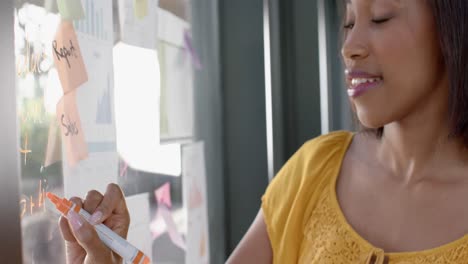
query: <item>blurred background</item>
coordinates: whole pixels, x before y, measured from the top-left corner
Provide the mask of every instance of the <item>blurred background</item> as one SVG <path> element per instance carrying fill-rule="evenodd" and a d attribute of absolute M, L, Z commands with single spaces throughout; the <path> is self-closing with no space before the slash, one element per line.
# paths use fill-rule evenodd
<path fill-rule="evenodd" d="M 3 217 L 0 235 L 5 238 L 1 243 L 0 255 L 8 257 L 10 263 L 64 263 L 63 244 L 57 224 L 58 214 L 45 198 L 46 191 L 67 197 L 76 196 L 84 197 L 89 189 L 104 192 L 108 183 L 117 183 L 125 193 L 132 220 L 128 240 L 152 257 L 152 263 L 224 263 L 253 221 L 268 183 L 293 153 L 307 140 L 330 131 L 353 128 L 344 82 L 340 51 L 342 11 L 341 0 L 198 0 L 9 0 L 0 2 L 0 48 L 1 66 L 0 77 L 5 87 L 0 90 L 0 119 L 4 122 L 0 140 L 1 169 L 0 202 Z M 76 43 L 68 63 L 78 63 L 82 58 L 85 75 L 76 68 L 67 69 L 64 54 L 52 44 L 67 46 L 70 39 Z M 68 133 L 76 127 L 84 138 L 69 140 Z M 81 80 L 70 89 L 66 87 L 71 75 Z"/>

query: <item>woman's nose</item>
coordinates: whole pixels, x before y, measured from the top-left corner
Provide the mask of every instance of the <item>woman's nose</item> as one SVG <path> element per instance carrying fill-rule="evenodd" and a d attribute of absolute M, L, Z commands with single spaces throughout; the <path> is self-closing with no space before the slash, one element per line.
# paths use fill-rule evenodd
<path fill-rule="evenodd" d="M 363 30 L 356 27 L 350 29 L 346 36 L 345 35 L 345 40 L 342 47 L 342 55 L 345 60 L 349 59 L 350 60 L 357 60 L 366 58 L 369 54 L 369 42 L 367 34 Z"/>

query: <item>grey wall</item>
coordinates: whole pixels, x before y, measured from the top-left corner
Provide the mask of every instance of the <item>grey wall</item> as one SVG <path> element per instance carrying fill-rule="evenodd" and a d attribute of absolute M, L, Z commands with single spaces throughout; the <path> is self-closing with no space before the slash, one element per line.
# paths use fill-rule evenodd
<path fill-rule="evenodd" d="M 321 134 L 319 62 L 318 58 L 317 1 L 303 0 L 284 1 L 280 0 L 270 0 L 271 6 L 271 15 L 272 35 L 276 35 L 276 38 L 272 38 L 274 49 L 272 49 L 272 61 L 279 65 L 273 65 L 275 74 L 280 74 L 281 78 L 275 77 L 279 83 L 273 83 L 273 87 L 278 86 L 274 100 L 282 100 L 282 113 L 274 115 L 274 121 L 282 123 L 283 127 L 274 129 L 282 129 L 283 139 L 275 141 L 275 145 L 281 148 L 284 153 L 275 153 L 275 161 L 279 160 L 275 166 L 276 170 L 306 141 Z"/>
<path fill-rule="evenodd" d="M 342 4 L 342 0 L 337 0 L 333 1 L 326 1 L 326 15 L 327 33 L 329 68 L 329 74 L 330 104 L 331 121 L 330 126 L 331 130 L 339 130 L 343 129 L 352 130 L 353 128 L 351 110 L 345 87 L 344 76 L 344 69 L 341 57 L 342 35 L 342 28 L 344 7 Z"/>
<path fill-rule="evenodd" d="M 266 140 L 265 97 L 263 49 L 263 2 L 259 0 L 226 0 L 221 2 L 219 11 L 220 25 L 223 107 L 224 142 L 225 154 L 225 179 L 226 231 L 227 253 L 229 254 L 239 241 L 247 230 L 255 216 L 261 204 L 261 197 L 268 183 Z"/>

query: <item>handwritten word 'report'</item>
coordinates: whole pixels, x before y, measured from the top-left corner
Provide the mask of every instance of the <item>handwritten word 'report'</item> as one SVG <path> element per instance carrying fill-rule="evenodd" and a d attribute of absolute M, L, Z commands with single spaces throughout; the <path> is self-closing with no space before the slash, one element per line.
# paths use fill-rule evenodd
<path fill-rule="evenodd" d="M 73 44 L 72 40 L 70 40 L 70 48 L 65 47 L 65 46 L 60 48 L 58 51 L 57 46 L 58 45 L 56 40 L 54 40 L 53 43 L 53 47 L 55 55 L 60 62 L 61 58 L 66 59 L 68 67 L 71 68 L 69 57 L 72 56 L 76 58 L 78 57 L 76 53 L 76 49 Z"/>

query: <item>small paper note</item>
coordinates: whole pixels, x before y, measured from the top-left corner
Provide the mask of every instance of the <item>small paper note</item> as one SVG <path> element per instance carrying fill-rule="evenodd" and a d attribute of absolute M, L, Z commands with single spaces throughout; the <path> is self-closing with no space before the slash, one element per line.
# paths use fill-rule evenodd
<path fill-rule="evenodd" d="M 177 246 L 185 251 L 186 249 L 186 245 L 185 241 L 182 236 L 177 230 L 177 228 L 174 220 L 171 213 L 168 208 L 164 205 L 160 205 L 158 209 L 158 212 L 164 220 L 166 224 L 167 230 L 167 231 L 172 242 Z"/>
<path fill-rule="evenodd" d="M 138 17 L 136 18 L 141 19 L 147 16 L 148 14 L 148 0 L 134 0 L 134 9 L 135 17 Z"/>
<path fill-rule="evenodd" d="M 172 205 L 170 191 L 170 183 L 168 182 L 161 187 L 154 191 L 155 197 L 158 204 L 158 208 L 155 216 L 150 226 L 151 231 L 152 233 L 153 239 L 157 239 L 161 235 L 167 231 L 170 238 L 173 244 L 186 251 L 186 244 L 185 240 L 177 229 L 177 227 L 171 211 L 169 209 Z M 165 228 L 162 227 L 165 225 Z"/>
<path fill-rule="evenodd" d="M 157 47 L 158 37 L 158 8 L 159 0 L 117 0 L 118 6 L 118 21 L 120 25 L 120 40 L 124 43 L 134 46 L 155 50 Z M 137 9 L 139 14 L 137 14 Z"/>
<path fill-rule="evenodd" d="M 58 124 L 54 119 L 50 123 L 49 128 L 48 139 L 44 163 L 43 167 L 47 167 L 59 161 L 61 161 L 61 143 Z"/>
<path fill-rule="evenodd" d="M 125 197 L 126 202 L 131 221 L 128 232 L 127 239 L 131 244 L 142 251 L 145 255 L 153 257 L 152 247 L 153 243 L 149 227 L 150 227 L 150 204 L 149 193 L 143 193 L 135 195 Z"/>
<path fill-rule="evenodd" d="M 159 205 L 163 204 L 170 208 L 172 207 L 170 191 L 170 183 L 168 182 L 161 187 L 159 189 L 155 190 L 155 194 L 157 201 Z"/>
<path fill-rule="evenodd" d="M 183 177 L 182 175 L 184 204 L 188 204 L 188 209 L 187 213 L 188 221 L 188 226 L 186 240 L 186 259 L 190 260 L 190 263 L 210 263 L 209 252 L 210 245 L 209 234 L 209 226 L 207 204 L 207 192 L 206 167 L 204 142 L 198 142 L 184 145 L 182 154 L 183 168 Z"/>
<path fill-rule="evenodd" d="M 57 0 L 57 6 L 62 18 L 66 20 L 77 20 L 85 18 L 85 15 L 81 0 Z"/>
<path fill-rule="evenodd" d="M 187 30 L 185 30 L 184 33 L 184 45 L 187 51 L 188 52 L 189 52 L 192 62 L 196 69 L 200 70 L 203 68 L 201 63 L 200 58 L 193 45 L 193 41 L 192 38 Z"/>
<path fill-rule="evenodd" d="M 127 176 L 128 171 L 128 167 L 129 167 L 127 162 L 123 161 L 122 160 L 120 167 L 120 177 L 124 177 Z"/>
<path fill-rule="evenodd" d="M 63 96 L 59 102 L 57 106 L 57 117 L 60 128 L 61 128 L 62 140 L 65 146 L 67 159 L 70 166 L 74 166 L 81 160 L 85 160 L 88 156 L 88 151 L 82 127 L 76 102 L 76 90 Z"/>
<path fill-rule="evenodd" d="M 203 206 L 204 204 L 203 197 L 199 187 L 197 186 L 197 182 L 193 182 L 193 184 L 194 185 L 190 186 L 189 203 L 189 209 L 195 209 Z"/>
<path fill-rule="evenodd" d="M 66 94 L 77 88 L 88 80 L 88 76 L 86 70 L 77 38 L 72 22 L 66 21 L 62 21 L 58 28 L 55 39 L 52 43 L 52 53 L 54 58 L 54 62 L 57 69 L 64 93 Z"/>

